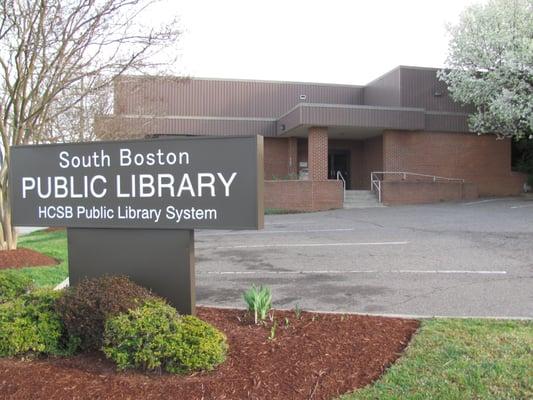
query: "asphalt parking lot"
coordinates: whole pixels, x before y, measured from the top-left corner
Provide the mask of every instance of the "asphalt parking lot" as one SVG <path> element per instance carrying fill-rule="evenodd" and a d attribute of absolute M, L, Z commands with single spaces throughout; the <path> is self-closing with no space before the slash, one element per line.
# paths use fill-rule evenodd
<path fill-rule="evenodd" d="M 199 304 L 235 307 L 243 307 L 242 292 L 253 284 L 268 286 L 272 289 L 275 307 L 292 308 L 297 305 L 304 309 L 330 311 L 423 316 L 460 316 L 533 317 L 533 197 L 480 200 L 476 202 L 343 210 L 315 213 L 266 216 L 264 231 L 196 231 L 196 268 L 197 300 Z"/>

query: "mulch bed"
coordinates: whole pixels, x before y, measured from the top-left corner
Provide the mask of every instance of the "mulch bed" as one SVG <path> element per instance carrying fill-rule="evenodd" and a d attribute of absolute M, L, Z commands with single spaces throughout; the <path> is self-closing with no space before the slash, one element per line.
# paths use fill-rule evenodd
<path fill-rule="evenodd" d="M 67 229 L 63 227 L 49 227 L 43 230 L 45 232 L 49 232 L 64 231 Z"/>
<path fill-rule="evenodd" d="M 0 269 L 4 269 L 19 268 L 37 266 L 44 266 L 57 265 L 58 261 L 55 259 L 33 250 L 25 248 L 19 248 L 14 250 L 8 250 L 0 251 Z"/>
<path fill-rule="evenodd" d="M 291 311 L 275 311 L 275 318 L 278 323 L 274 340 L 269 340 L 271 321 L 264 326 L 254 326 L 244 311 L 200 307 L 197 312 L 199 317 L 213 324 L 226 333 L 230 348 L 227 360 L 214 371 L 187 376 L 134 372 L 116 372 L 112 363 L 98 353 L 79 355 L 74 357 L 36 360 L 0 359 L 0 392 L 3 399 L 236 399 L 329 399 L 364 386 L 378 378 L 400 355 L 419 325 L 417 320 L 350 315 L 302 313 L 299 320 Z"/>

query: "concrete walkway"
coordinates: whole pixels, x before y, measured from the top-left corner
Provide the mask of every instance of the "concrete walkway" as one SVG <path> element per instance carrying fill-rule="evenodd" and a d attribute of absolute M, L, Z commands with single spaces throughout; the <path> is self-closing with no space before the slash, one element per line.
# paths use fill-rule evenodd
<path fill-rule="evenodd" d="M 45 229 L 47 228 L 37 227 L 17 227 L 17 231 L 20 237 L 21 236 L 22 236 L 30 233 L 36 231 Z"/>

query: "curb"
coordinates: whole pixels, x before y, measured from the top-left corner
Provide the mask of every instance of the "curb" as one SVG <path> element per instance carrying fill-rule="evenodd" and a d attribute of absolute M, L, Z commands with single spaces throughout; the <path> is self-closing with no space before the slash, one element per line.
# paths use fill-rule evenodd
<path fill-rule="evenodd" d="M 303 312 L 306 312 L 320 314 L 355 315 L 377 317 L 411 319 L 421 320 L 426 319 L 473 319 L 496 320 L 509 320 L 532 321 L 533 317 L 513 316 L 470 316 L 424 315 L 414 314 L 374 313 L 354 312 L 313 310 L 301 308 Z M 242 307 L 220 306 L 216 306 L 205 304 L 198 304 L 196 306 L 222 309 L 235 310 L 241 310 L 245 312 L 246 308 Z M 295 308 L 279 308 L 277 307 L 273 310 L 286 311 L 293 311 Z"/>

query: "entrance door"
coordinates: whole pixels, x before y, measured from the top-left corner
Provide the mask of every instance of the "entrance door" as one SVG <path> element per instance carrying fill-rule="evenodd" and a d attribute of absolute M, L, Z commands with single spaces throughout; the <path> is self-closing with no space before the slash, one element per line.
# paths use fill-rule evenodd
<path fill-rule="evenodd" d="M 328 155 L 328 179 L 337 179 L 337 170 L 341 173 L 346 182 L 346 189 L 350 189 L 350 152 L 347 150 L 329 150 Z"/>

